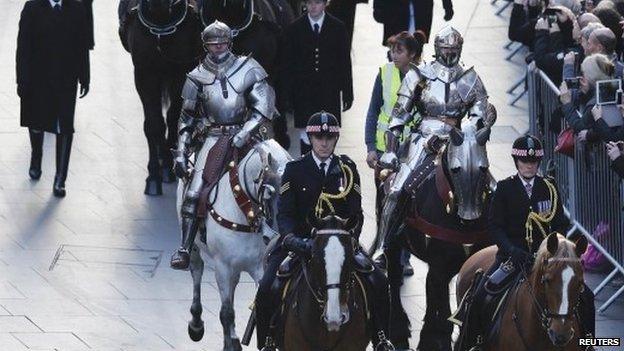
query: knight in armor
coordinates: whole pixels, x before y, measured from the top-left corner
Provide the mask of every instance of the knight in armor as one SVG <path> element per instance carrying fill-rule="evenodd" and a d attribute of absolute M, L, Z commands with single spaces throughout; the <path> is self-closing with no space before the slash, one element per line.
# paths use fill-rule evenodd
<path fill-rule="evenodd" d="M 190 258 L 189 252 L 192 247 L 198 227 L 198 219 L 197 215 L 200 193 L 205 186 L 203 176 L 207 156 L 217 141 L 224 137 L 230 137 L 232 147 L 242 149 L 254 136 L 258 136 L 260 127 L 265 123 L 272 120 L 275 112 L 275 93 L 267 81 L 267 73 L 252 57 L 234 55 L 231 51 L 233 34 L 231 29 L 224 23 L 216 21 L 202 31 L 202 39 L 207 55 L 199 65 L 188 74 L 182 93 L 183 105 L 179 123 L 179 136 L 177 148 L 174 152 L 174 172 L 179 178 L 188 179 L 181 210 L 182 224 L 182 245 L 171 257 L 171 267 L 175 269 L 188 269 Z M 189 157 L 195 153 L 194 169 L 189 172 Z"/>
<path fill-rule="evenodd" d="M 433 162 L 450 137 L 450 131 L 454 128 L 461 128 L 461 120 L 468 114 L 470 118 L 480 119 L 477 123 L 484 127 L 490 127 L 495 121 L 494 109 L 489 107 L 486 90 L 480 78 L 473 68 L 466 69 L 460 62 L 463 40 L 461 34 L 455 29 L 449 26 L 441 30 L 435 37 L 435 61 L 418 66 L 412 65 L 402 81 L 397 94 L 397 99 L 391 114 L 387 132 L 385 133 L 386 149 L 379 161 L 382 168 L 389 169 L 397 172 L 385 200 L 375 246 L 376 251 L 375 258 L 380 257 L 385 240 L 396 232 L 403 217 L 399 212 L 405 206 L 396 206 L 404 197 L 403 185 L 410 175 L 429 162 Z M 414 121 L 415 132 L 406 140 L 409 144 L 405 155 L 399 155 L 399 141 L 407 125 Z M 413 121 L 417 113 L 421 116 L 421 120 Z"/>
<path fill-rule="evenodd" d="M 312 144 L 312 150 L 300 159 L 287 164 L 283 175 L 279 198 L 277 219 L 280 236 L 278 243 L 268 257 L 263 277 L 260 281 L 256 298 L 256 312 L 258 348 L 264 351 L 276 350 L 276 341 L 275 329 L 271 326 L 275 311 L 279 311 L 280 299 L 275 292 L 280 291 L 279 284 L 285 284 L 285 280 L 275 277 L 280 265 L 289 266 L 293 259 L 289 252 L 293 253 L 297 259 L 303 260 L 310 257 L 312 241 L 309 240 L 312 230 L 309 219 L 312 215 L 321 218 L 331 214 L 344 218 L 349 218 L 354 225 L 349 229 L 354 237 L 359 238 L 363 220 L 361 201 L 360 179 L 355 163 L 345 155 L 335 155 L 334 151 L 339 135 L 339 124 L 337 118 L 328 112 L 319 112 L 310 117 L 306 130 Z M 355 258 L 357 269 L 365 284 L 371 311 L 374 334 L 372 341 L 376 351 L 394 350 L 393 345 L 385 338 L 388 332 L 390 303 L 387 278 L 360 249 Z"/>
<path fill-rule="evenodd" d="M 486 274 L 477 282 L 473 282 L 472 300 L 468 306 L 460 306 L 453 318 L 462 322 L 460 334 L 455 350 L 462 351 L 480 351 L 487 334 L 487 325 L 480 311 L 484 310 L 484 305 L 489 293 L 503 296 L 507 290 L 513 286 L 522 269 L 530 267 L 543 239 L 552 232 L 566 233 L 569 223 L 563 212 L 562 200 L 553 179 L 537 175 L 539 165 L 544 154 L 541 142 L 533 136 L 528 135 L 517 138 L 513 144 L 512 154 L 518 173 L 498 182 L 493 198 L 488 219 L 489 232 L 498 249 L 495 261 Z M 593 294 L 587 285 L 581 295 L 579 312 L 581 319 L 582 335 L 594 335 L 595 329 Z M 489 300 L 496 299 L 492 295 Z"/>

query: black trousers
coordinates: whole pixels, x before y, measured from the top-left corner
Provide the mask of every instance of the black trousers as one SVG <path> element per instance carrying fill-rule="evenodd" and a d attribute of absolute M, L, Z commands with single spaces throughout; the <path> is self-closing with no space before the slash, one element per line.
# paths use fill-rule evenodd
<path fill-rule="evenodd" d="M 262 278 L 259 283 L 255 301 L 257 332 L 256 330 L 258 350 L 264 346 L 266 339 L 269 334 L 269 327 L 273 313 L 279 305 L 279 296 L 274 296 L 271 292 L 274 281 L 275 281 L 277 272 L 282 261 L 286 258 L 288 253 L 279 246 L 270 255 L 267 260 L 267 264 Z"/>

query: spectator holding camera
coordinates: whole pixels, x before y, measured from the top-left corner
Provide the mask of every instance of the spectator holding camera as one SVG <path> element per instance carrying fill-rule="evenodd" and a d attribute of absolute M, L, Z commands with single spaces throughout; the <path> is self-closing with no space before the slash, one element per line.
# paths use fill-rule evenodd
<path fill-rule="evenodd" d="M 615 111 L 618 115 L 619 119 L 615 124 L 611 119 L 611 121 L 607 122 L 604 117 L 605 112 L 601 106 L 597 105 L 592 108 L 592 115 L 594 119 L 594 124 L 593 128 L 602 141 L 609 143 L 612 142 L 620 142 L 624 140 L 624 121 L 622 121 L 622 116 L 624 111 L 624 107 L 619 100 Z M 611 126 L 609 123 L 614 123 Z M 619 98 L 621 101 L 621 96 Z"/>
<path fill-rule="evenodd" d="M 592 54 L 584 59 L 581 65 L 582 76 L 578 80 L 579 85 L 578 92 L 578 99 L 572 99 L 575 88 L 569 90 L 567 81 L 562 83 L 560 89 L 560 99 L 564 116 L 568 124 L 577 134 L 577 139 L 581 141 L 594 142 L 600 140 L 597 132 L 593 129 L 594 125 L 594 118 L 592 113 L 592 109 L 596 103 L 595 89 L 596 81 L 612 79 L 614 75 L 614 66 L 610 59 L 605 54 Z"/>
<path fill-rule="evenodd" d="M 624 178 L 624 151 L 623 153 L 624 143 L 621 141 L 617 142 L 608 142 L 606 145 L 607 153 L 609 157 L 612 162 L 611 167 L 621 178 Z"/>
<path fill-rule="evenodd" d="M 537 21 L 535 26 L 534 59 L 538 68 L 545 72 L 555 84 L 559 84 L 562 80 L 563 59 L 566 53 L 571 52 L 581 53 L 582 49 L 576 42 L 573 37 L 573 32 L 578 29 L 578 24 L 573 12 L 566 7 L 560 6 L 548 7 Z"/>

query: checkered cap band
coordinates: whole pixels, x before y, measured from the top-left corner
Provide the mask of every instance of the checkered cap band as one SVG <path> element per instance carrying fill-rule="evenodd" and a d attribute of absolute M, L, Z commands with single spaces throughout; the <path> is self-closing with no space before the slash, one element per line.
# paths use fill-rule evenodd
<path fill-rule="evenodd" d="M 542 149 L 534 149 L 532 148 L 527 150 L 525 149 L 519 149 L 513 148 L 511 152 L 512 157 L 513 156 L 522 157 L 543 157 L 544 155 L 544 150 Z"/>
<path fill-rule="evenodd" d="M 306 127 L 306 133 L 322 133 L 320 132 L 329 133 L 339 133 L 340 131 L 340 127 L 338 126 L 333 126 L 327 125 L 325 122 L 325 124 L 318 126 L 320 125 L 310 125 Z"/>

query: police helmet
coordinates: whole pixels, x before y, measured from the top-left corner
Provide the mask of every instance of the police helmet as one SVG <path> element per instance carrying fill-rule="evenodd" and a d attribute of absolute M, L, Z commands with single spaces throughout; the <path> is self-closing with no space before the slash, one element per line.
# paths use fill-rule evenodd
<path fill-rule="evenodd" d="M 520 160 L 526 162 L 540 162 L 544 154 L 544 150 L 541 141 L 537 138 L 531 135 L 525 135 L 516 139 L 513 144 L 511 154 L 514 160 L 515 161 Z"/>
<path fill-rule="evenodd" d="M 332 114 L 328 112 L 323 111 L 313 114 L 309 119 L 306 128 L 306 133 L 309 135 L 333 135 L 338 136 L 340 132 L 340 127 L 337 118 Z"/>

